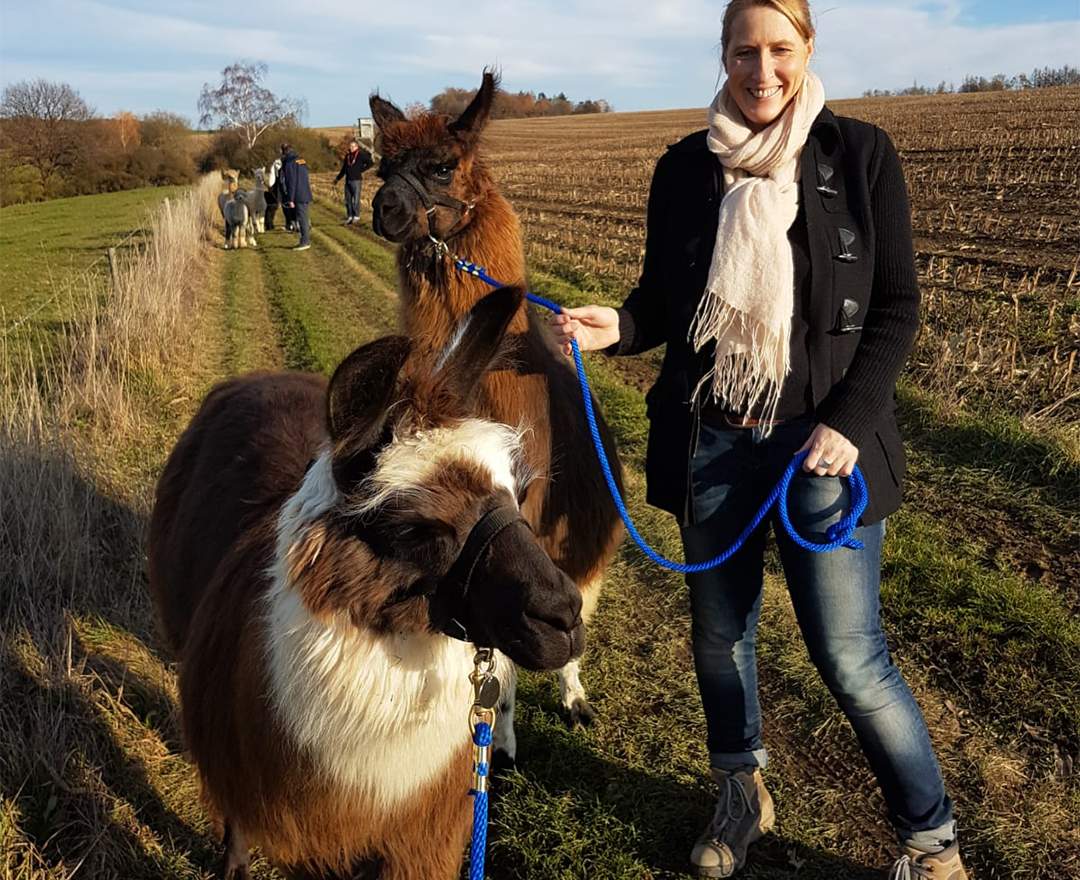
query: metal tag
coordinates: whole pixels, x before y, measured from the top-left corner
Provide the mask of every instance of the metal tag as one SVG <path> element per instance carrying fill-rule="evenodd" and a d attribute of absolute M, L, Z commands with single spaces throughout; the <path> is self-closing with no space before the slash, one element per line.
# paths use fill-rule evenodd
<path fill-rule="evenodd" d="M 501 690 L 498 679 L 493 676 L 488 676 L 483 679 L 476 691 L 476 702 L 482 709 L 491 710 L 495 709 L 499 702 Z"/>

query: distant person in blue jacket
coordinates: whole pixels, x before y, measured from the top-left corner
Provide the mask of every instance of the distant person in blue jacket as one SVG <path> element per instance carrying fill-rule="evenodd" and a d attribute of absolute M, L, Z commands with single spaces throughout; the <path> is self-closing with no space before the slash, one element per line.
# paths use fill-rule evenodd
<path fill-rule="evenodd" d="M 300 233 L 299 243 L 293 250 L 302 251 L 310 248 L 310 222 L 309 211 L 312 198 L 308 167 L 305 160 L 299 158 L 289 144 L 282 144 L 283 162 L 281 172 L 283 199 L 282 204 L 295 211 L 295 217 Z"/>

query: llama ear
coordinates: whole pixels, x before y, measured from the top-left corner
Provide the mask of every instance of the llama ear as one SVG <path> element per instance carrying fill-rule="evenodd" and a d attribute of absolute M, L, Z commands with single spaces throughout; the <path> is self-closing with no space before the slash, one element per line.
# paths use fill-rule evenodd
<path fill-rule="evenodd" d="M 392 103 L 380 97 L 376 92 L 369 97 L 369 104 L 373 118 L 378 128 L 382 130 L 391 123 L 406 121 L 404 113 Z"/>
<path fill-rule="evenodd" d="M 355 350 L 337 367 L 330 381 L 327 393 L 327 425 L 333 445 L 333 466 L 338 484 L 354 483 L 363 462 L 382 435 L 388 411 L 398 386 L 398 376 L 411 350 L 409 338 L 402 336 L 389 336 L 374 341 Z"/>
<path fill-rule="evenodd" d="M 449 130 L 453 133 L 471 139 L 479 134 L 488 121 L 499 85 L 499 75 L 489 70 L 484 70 L 482 84 L 475 97 L 456 121 L 450 123 Z"/>
<path fill-rule="evenodd" d="M 470 403 L 479 391 L 481 378 L 494 364 L 503 347 L 505 333 L 514 316 L 520 309 L 525 293 L 522 287 L 507 286 L 498 289 L 478 301 L 459 326 L 451 349 L 443 355 L 443 363 L 438 373 L 438 381 L 461 401 Z"/>

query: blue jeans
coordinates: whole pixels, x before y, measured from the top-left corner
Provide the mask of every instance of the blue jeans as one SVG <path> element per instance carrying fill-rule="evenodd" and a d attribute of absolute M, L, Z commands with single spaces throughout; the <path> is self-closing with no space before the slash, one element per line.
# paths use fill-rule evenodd
<path fill-rule="evenodd" d="M 359 217 L 360 203 L 360 196 L 361 180 L 350 180 L 346 179 L 344 192 L 347 217 Z"/>
<path fill-rule="evenodd" d="M 854 535 L 864 543 L 864 549 L 815 553 L 796 546 L 773 515 L 772 522 L 792 603 L 810 657 L 850 723 L 883 792 L 893 824 L 901 838 L 918 845 L 953 839 L 952 805 L 945 790 L 924 719 L 904 679 L 891 660 L 879 618 L 880 560 L 885 523 L 859 527 Z M 758 694 L 755 643 L 762 593 L 765 544 L 770 523 L 767 519 L 733 558 L 715 570 L 686 576 L 690 591 L 694 658 L 708 729 L 708 743 L 712 765 L 721 768 L 767 764 Z M 693 501 L 696 525 L 685 527 L 682 535 L 687 562 L 705 561 L 727 548 L 754 514 L 814 425 L 808 418 L 779 424 L 766 439 L 755 429 L 703 426 L 692 462 Z M 824 543 L 826 530 L 848 509 L 847 483 L 839 478 L 800 474 L 792 481 L 789 504 L 792 522 L 806 538 Z"/>
<path fill-rule="evenodd" d="M 310 244 L 310 220 L 309 213 L 310 203 L 306 202 L 295 202 L 295 219 L 299 226 L 300 239 L 298 245 L 305 245 Z"/>

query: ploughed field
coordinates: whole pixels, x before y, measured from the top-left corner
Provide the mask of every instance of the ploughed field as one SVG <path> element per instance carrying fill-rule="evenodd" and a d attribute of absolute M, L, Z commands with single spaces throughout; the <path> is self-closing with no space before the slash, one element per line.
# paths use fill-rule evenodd
<path fill-rule="evenodd" d="M 883 616 L 895 657 L 926 712 L 977 878 L 1080 879 L 1080 623 L 1080 441 L 1077 436 L 1077 197 L 1080 184 L 1080 90 L 1028 94 L 837 102 L 836 110 L 879 123 L 898 142 L 911 189 L 926 322 L 898 399 L 911 460 L 909 502 L 889 523 L 884 569 Z M 0 553 L 22 559 L 0 570 L 0 877 L 210 877 L 218 857 L 176 723 L 174 673 L 161 651 L 147 602 L 141 540 L 155 477 L 176 436 L 213 381 L 233 373 L 268 367 L 330 371 L 353 347 L 395 328 L 396 310 L 394 249 L 371 233 L 369 207 L 359 226 L 341 226 L 341 199 L 329 176 L 317 179 L 311 251 L 292 253 L 295 236 L 276 231 L 259 237 L 259 249 L 224 253 L 219 222 L 203 232 L 201 260 L 165 358 L 115 366 L 127 418 L 121 423 L 100 404 L 57 411 L 58 436 L 75 450 L 62 466 L 41 446 L 25 459 L 75 485 L 66 497 L 92 512 L 77 521 L 98 564 L 84 579 L 59 564 L 32 565 L 34 553 L 47 558 L 65 533 L 60 513 L 24 502 L 17 510 L 42 533 L 38 545 L 0 516 Z M 689 649 L 686 593 L 678 577 L 659 571 L 627 544 L 613 565 L 590 636 L 582 676 L 600 715 L 588 730 L 565 729 L 552 676 L 524 675 L 517 719 L 520 767 L 496 786 L 488 875 L 499 880 L 682 878 L 691 843 L 712 811 L 701 718 Z M 702 110 L 494 122 L 488 134 L 488 159 L 525 223 L 532 289 L 567 305 L 621 301 L 639 271 L 648 178 L 665 145 L 701 126 Z M 872 878 L 889 860 L 891 843 L 880 800 L 853 737 L 810 664 L 772 559 L 759 640 L 763 707 L 780 825 L 753 851 L 747 878 Z M 644 391 L 656 369 L 656 355 L 617 361 L 589 357 L 590 376 L 620 442 L 632 512 L 643 531 L 669 556 L 681 554 L 671 519 L 643 505 Z M 12 459 L 24 441 L 8 418 L 2 450 Z M 19 348 L 9 345 L 4 377 L 18 377 Z M 6 281 L 0 305 L 23 293 Z M 367 204 L 376 186 L 370 175 L 363 188 Z M 278 876 L 260 861 L 255 876 Z"/>

